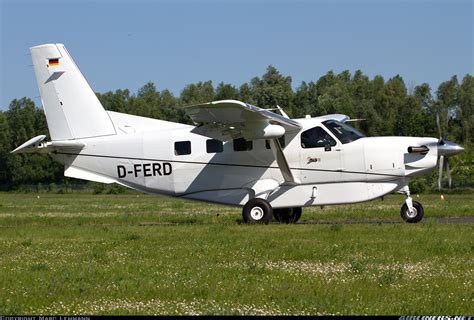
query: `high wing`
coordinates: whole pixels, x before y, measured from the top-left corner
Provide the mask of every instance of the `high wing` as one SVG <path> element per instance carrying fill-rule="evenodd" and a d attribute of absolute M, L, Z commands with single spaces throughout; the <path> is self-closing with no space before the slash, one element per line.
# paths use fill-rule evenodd
<path fill-rule="evenodd" d="M 269 125 L 278 125 L 286 130 L 279 136 L 289 132 L 298 132 L 302 127 L 299 123 L 291 119 L 282 116 L 265 109 L 260 108 L 247 103 L 235 100 L 221 100 L 202 104 L 185 107 L 185 111 L 190 118 L 197 124 L 203 125 L 209 129 L 217 129 L 225 136 L 229 136 L 232 138 L 247 137 L 245 136 L 255 135 L 253 131 L 257 129 L 262 129 Z"/>
<path fill-rule="evenodd" d="M 303 128 L 301 124 L 293 120 L 265 109 L 260 108 L 247 103 L 235 100 L 221 100 L 202 104 L 185 107 L 185 112 L 198 126 L 196 133 L 212 136 L 212 131 L 217 131 L 226 139 L 230 137 L 235 139 L 242 137 L 248 140 L 267 139 L 272 141 L 272 150 L 286 184 L 293 184 L 297 183 L 294 178 L 278 139 L 280 137 L 286 133 L 298 132 Z"/>

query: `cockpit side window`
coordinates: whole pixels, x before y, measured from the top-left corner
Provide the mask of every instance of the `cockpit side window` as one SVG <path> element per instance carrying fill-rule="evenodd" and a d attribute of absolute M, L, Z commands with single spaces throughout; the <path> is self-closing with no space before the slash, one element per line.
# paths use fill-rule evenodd
<path fill-rule="evenodd" d="M 304 131 L 301 135 L 301 144 L 302 148 L 317 148 L 331 146 L 335 146 L 336 142 L 323 128 L 319 127 L 315 127 Z"/>
<path fill-rule="evenodd" d="M 366 136 L 364 136 L 361 132 L 351 126 L 341 122 L 334 120 L 328 120 L 323 122 L 324 126 L 325 126 L 344 144 L 352 142 Z"/>

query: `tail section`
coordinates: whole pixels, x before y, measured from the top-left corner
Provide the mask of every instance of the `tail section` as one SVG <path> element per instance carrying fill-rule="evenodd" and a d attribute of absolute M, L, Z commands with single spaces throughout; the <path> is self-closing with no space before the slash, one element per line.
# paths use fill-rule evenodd
<path fill-rule="evenodd" d="M 30 48 L 34 67 L 43 106 L 52 140 L 66 140 L 84 138 L 117 134 L 112 121 L 65 47 L 61 44 L 46 44 Z"/>

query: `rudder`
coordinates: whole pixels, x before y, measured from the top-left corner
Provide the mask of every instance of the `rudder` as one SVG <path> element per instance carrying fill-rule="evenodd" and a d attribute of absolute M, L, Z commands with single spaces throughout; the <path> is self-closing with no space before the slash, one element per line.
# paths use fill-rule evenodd
<path fill-rule="evenodd" d="M 63 44 L 46 44 L 30 48 L 37 81 L 43 106 L 52 140 L 67 140 L 117 134 L 109 116 Z"/>

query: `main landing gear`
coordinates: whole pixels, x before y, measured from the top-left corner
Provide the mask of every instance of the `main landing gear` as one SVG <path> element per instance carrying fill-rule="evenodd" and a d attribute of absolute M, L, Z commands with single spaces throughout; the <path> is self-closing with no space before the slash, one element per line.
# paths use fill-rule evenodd
<path fill-rule="evenodd" d="M 297 207 L 293 208 L 288 208 L 274 209 L 273 214 L 273 218 L 274 216 L 275 220 L 281 223 L 285 223 L 287 224 L 291 223 L 295 223 L 300 219 L 302 212 L 302 208 L 300 207 Z"/>
<path fill-rule="evenodd" d="M 271 222 L 274 216 L 275 220 L 281 223 L 295 223 L 301 218 L 302 208 L 291 208 L 273 209 L 267 200 L 259 198 L 253 198 L 247 202 L 243 208 L 243 219 L 245 223 L 252 224 L 267 224 Z"/>
<path fill-rule="evenodd" d="M 409 223 L 415 223 L 420 222 L 423 218 L 424 214 L 424 210 L 422 205 L 418 202 L 412 200 L 408 186 L 406 186 L 399 191 L 399 192 L 406 195 L 406 199 L 404 204 L 402 205 L 400 213 L 403 220 Z"/>

